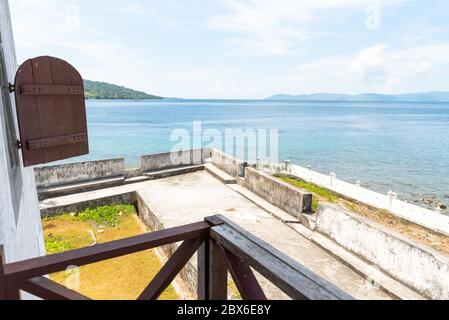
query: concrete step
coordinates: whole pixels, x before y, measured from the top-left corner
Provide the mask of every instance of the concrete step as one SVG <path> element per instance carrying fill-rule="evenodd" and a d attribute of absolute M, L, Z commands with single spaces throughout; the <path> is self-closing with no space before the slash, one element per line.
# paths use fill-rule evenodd
<path fill-rule="evenodd" d="M 38 189 L 39 201 L 44 200 L 50 198 L 57 197 L 79 193 L 101 189 L 108 188 L 116 186 L 123 185 L 126 177 L 120 176 L 121 177 L 116 177 L 96 180 L 76 183 L 68 185 L 58 186 L 51 187 Z"/>
<path fill-rule="evenodd" d="M 210 163 L 204 165 L 204 169 L 210 174 L 225 184 L 237 184 L 237 180 L 233 177 L 220 169 L 214 165 Z"/>
<path fill-rule="evenodd" d="M 192 165 L 190 166 L 186 166 L 169 169 L 160 170 L 147 172 L 144 172 L 143 175 L 149 179 L 146 180 L 153 180 L 160 179 L 183 174 L 192 173 L 198 171 L 204 170 L 204 165 Z"/>

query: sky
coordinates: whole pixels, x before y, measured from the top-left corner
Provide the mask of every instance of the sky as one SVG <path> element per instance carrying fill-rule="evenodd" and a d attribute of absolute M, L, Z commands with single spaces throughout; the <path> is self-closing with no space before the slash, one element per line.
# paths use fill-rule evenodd
<path fill-rule="evenodd" d="M 9 0 L 19 64 L 34 56 L 51 55 L 67 60 L 77 68 L 85 79 L 110 82 L 166 97 L 234 99 L 260 99 L 276 94 L 339 93 L 355 94 L 371 92 L 393 94 L 411 92 L 449 91 L 449 1 L 437 0 L 256 0 L 77 0 Z"/>

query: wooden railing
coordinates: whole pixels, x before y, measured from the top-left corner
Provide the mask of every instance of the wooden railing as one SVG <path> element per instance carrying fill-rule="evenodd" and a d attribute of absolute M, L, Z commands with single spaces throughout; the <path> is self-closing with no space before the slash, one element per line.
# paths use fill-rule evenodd
<path fill-rule="evenodd" d="M 0 300 L 20 300 L 21 290 L 46 300 L 88 300 L 90 299 L 45 277 L 46 275 L 65 270 L 70 266 L 81 266 L 183 241 L 176 251 L 140 295 L 138 300 L 150 300 L 157 299 L 197 251 L 198 261 L 198 300 L 226 300 L 228 296 L 228 272 L 230 273 L 243 299 L 248 300 L 265 300 L 266 296 L 252 271 L 255 270 L 293 299 L 352 299 L 352 297 L 263 241 L 247 232 L 229 220 L 221 216 L 214 216 L 205 219 L 205 221 L 146 234 L 58 254 L 7 264 L 0 260 Z M 4 257 L 2 248 L 0 246 L 0 258 Z"/>

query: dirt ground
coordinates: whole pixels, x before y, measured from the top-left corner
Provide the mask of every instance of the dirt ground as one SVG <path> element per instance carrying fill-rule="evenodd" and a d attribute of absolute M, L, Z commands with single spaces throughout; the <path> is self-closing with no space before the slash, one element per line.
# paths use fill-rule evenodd
<path fill-rule="evenodd" d="M 70 272 L 61 272 L 51 275 L 51 279 L 63 285 L 70 287 L 75 286 L 74 290 L 86 296 L 96 300 L 135 300 L 159 271 L 162 265 L 154 250 L 145 251 L 81 267 L 79 274 L 79 287 L 76 286 L 78 276 Z M 98 243 L 103 243 L 144 233 L 136 215 L 132 214 L 124 217 L 116 226 L 110 227 L 102 226 L 92 221 L 75 221 L 70 214 L 43 220 L 44 232 L 48 254 L 85 247 Z M 171 285 L 161 296 L 160 300 L 179 300 L 179 295 Z"/>

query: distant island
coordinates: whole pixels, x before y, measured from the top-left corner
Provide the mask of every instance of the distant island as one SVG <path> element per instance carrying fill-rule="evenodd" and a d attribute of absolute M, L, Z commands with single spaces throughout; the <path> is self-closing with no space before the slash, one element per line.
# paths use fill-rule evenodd
<path fill-rule="evenodd" d="M 136 91 L 125 87 L 103 82 L 92 81 L 88 80 L 84 80 L 85 94 L 86 99 L 164 99 L 158 96 L 148 94 L 144 92 Z"/>
<path fill-rule="evenodd" d="M 358 102 L 356 101 L 377 102 L 449 102 L 449 92 L 430 92 L 426 93 L 412 93 L 393 95 L 378 94 L 370 93 L 357 95 L 339 94 L 317 93 L 319 94 L 305 94 L 297 95 L 279 94 L 271 96 L 266 100 L 292 100 L 315 101 L 351 101 Z"/>

